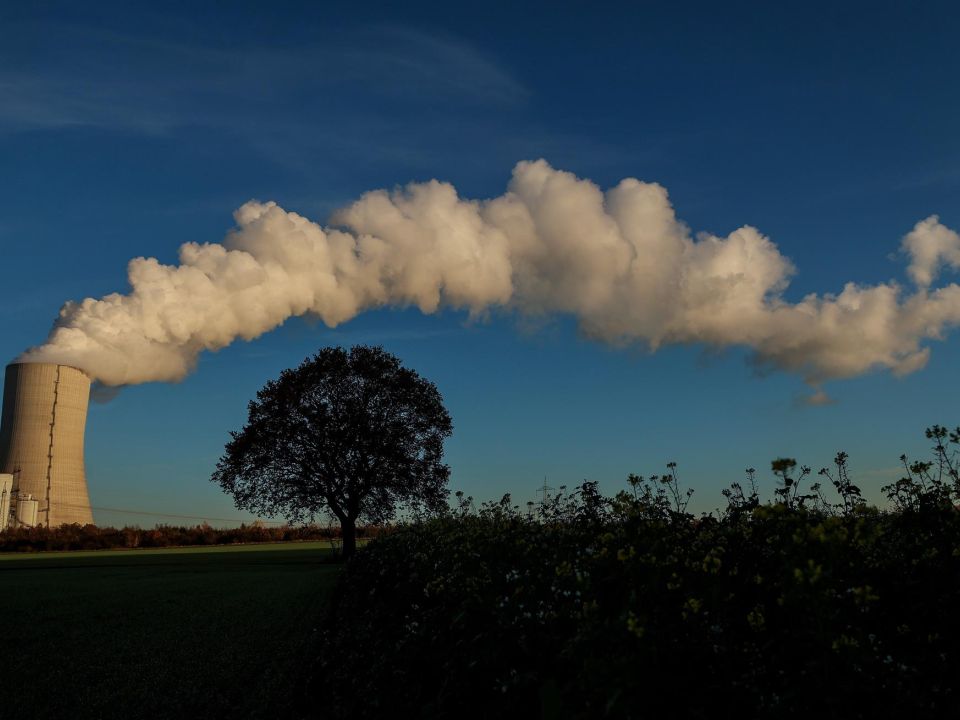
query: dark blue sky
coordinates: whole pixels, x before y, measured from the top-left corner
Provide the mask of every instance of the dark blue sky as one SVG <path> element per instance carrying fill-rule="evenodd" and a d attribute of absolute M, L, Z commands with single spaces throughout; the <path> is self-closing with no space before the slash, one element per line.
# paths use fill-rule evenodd
<path fill-rule="evenodd" d="M 840 291 L 846 281 L 873 283 L 904 277 L 899 238 L 931 213 L 952 229 L 960 228 L 960 63 L 957 48 L 960 12 L 953 3 L 742 3 L 506 4 L 466 7 L 452 3 L 165 3 L 149 11 L 130 3 L 33 3 L 0 6 L 0 353 L 9 359 L 43 339 L 62 301 L 126 290 L 125 263 L 138 255 L 173 262 L 182 241 L 217 242 L 232 225 L 231 211 L 251 198 L 274 201 L 319 221 L 366 190 L 433 178 L 453 182 L 463 196 L 483 198 L 502 193 L 517 160 L 541 158 L 608 188 L 627 175 L 666 185 L 678 214 L 693 230 L 725 234 L 750 223 L 769 236 L 799 269 L 785 297 Z M 757 378 L 738 349 L 717 355 L 696 347 L 615 350 L 580 339 L 569 317 L 532 331 L 505 315 L 474 325 L 454 311 L 427 318 L 414 310 L 382 310 L 363 315 L 335 330 L 296 319 L 270 335 L 203 357 L 197 372 L 181 384 L 134 386 L 90 413 L 87 468 L 94 506 L 239 518 L 208 478 L 229 431 L 243 423 L 246 402 L 265 381 L 327 343 L 379 342 L 438 384 L 454 417 L 451 487 L 488 499 L 510 490 L 524 501 L 546 474 L 552 486 L 593 478 L 614 492 L 629 472 L 656 473 L 671 459 L 697 491 L 701 510 L 717 505 L 722 485 L 784 453 L 819 468 L 841 447 L 851 453 L 853 470 L 875 500 L 902 452 L 923 453 L 925 425 L 958 423 L 957 336 L 934 343 L 927 368 L 901 379 L 884 372 L 829 384 L 835 405 L 802 407 L 802 381 L 783 372 Z M 137 517 L 98 513 L 99 522 L 137 521 Z"/>

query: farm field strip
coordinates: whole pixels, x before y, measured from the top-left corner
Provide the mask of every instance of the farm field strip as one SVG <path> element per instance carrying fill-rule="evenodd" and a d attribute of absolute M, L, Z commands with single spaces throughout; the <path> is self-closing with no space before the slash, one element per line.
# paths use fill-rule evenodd
<path fill-rule="evenodd" d="M 304 542 L 285 542 L 187 546 L 177 546 L 154 548 L 123 548 L 100 550 L 78 550 L 64 551 L 12 552 L 0 553 L 0 562 L 13 561 L 76 558 L 135 556 L 194 554 L 215 553 L 290 551 L 332 551 L 332 545 L 327 541 L 306 541 Z"/>
<path fill-rule="evenodd" d="M 11 694 L 6 700 L 20 717 L 122 718 L 257 717 L 294 712 L 296 689 L 305 679 L 319 621 L 340 569 L 327 542 L 20 554 L 0 558 L 0 608 L 7 619 L 7 651 L 0 656 L 0 675 L 10 682 Z"/>

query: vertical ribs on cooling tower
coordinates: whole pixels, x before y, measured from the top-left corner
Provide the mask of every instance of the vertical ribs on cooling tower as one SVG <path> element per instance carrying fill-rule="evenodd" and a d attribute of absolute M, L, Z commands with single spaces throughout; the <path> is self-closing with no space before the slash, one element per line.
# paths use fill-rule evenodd
<path fill-rule="evenodd" d="M 28 493 L 40 500 L 40 523 L 53 528 L 64 523 L 93 523 L 84 469 L 83 444 L 91 381 L 85 373 L 70 366 L 41 363 L 14 363 L 6 368 L 2 416 L 0 420 L 0 473 L 12 473 L 17 470 L 14 489 L 22 496 Z"/>

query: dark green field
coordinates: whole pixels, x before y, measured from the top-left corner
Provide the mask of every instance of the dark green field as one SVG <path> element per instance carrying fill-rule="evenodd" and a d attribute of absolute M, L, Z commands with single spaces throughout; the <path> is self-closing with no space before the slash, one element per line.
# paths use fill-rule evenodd
<path fill-rule="evenodd" d="M 176 718 L 289 716 L 297 710 L 296 690 L 303 679 L 306 651 L 340 567 L 329 563 L 331 550 L 326 542 L 249 546 L 0 556 L 0 608 L 3 620 L 3 645 L 0 651 L 0 676 L 3 688 L 0 717 L 43 718 Z"/>

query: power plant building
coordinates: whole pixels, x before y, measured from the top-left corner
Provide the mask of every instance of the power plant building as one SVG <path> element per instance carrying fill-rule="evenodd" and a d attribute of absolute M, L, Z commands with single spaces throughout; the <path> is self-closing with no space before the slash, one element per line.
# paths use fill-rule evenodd
<path fill-rule="evenodd" d="M 13 476 L 10 474 L 4 474 L 0 473 L 0 532 L 9 526 L 11 511 L 11 502 L 13 483 Z"/>
<path fill-rule="evenodd" d="M 0 528 L 4 527 L 13 515 L 20 524 L 37 524 L 47 527 L 56 527 L 65 523 L 93 523 L 84 468 L 84 436 L 91 384 L 90 378 L 79 369 L 64 365 L 41 363 L 13 363 L 6 368 L 0 431 L 0 479 L 10 475 L 13 499 L 0 500 L 0 508 L 6 507 L 7 514 L 0 520 Z M 7 485 L 0 481 L 0 490 Z"/>

